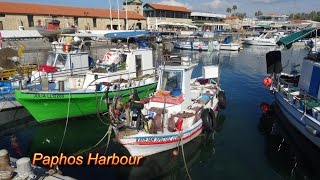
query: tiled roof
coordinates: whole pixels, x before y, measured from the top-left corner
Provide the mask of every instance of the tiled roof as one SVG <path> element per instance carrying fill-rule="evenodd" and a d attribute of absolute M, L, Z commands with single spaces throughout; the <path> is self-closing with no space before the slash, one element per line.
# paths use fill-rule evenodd
<path fill-rule="evenodd" d="M 148 5 L 153 8 L 159 10 L 175 11 L 182 12 L 190 12 L 192 11 L 184 7 L 180 6 L 175 6 L 167 5 L 152 3 L 146 3 L 146 5 Z"/>
<path fill-rule="evenodd" d="M 225 18 L 227 19 L 225 20 L 231 20 L 238 19 L 238 17 L 236 16 L 229 16 Z"/>
<path fill-rule="evenodd" d="M 60 16 L 83 17 L 100 17 L 109 18 L 110 16 L 110 10 L 108 9 L 85 8 L 78 7 L 47 5 L 24 3 L 1 2 L 0 2 L 0 14 L 20 14 L 41 15 Z M 137 13 L 132 11 L 128 11 L 127 14 L 128 15 L 128 19 L 136 19 L 140 20 L 147 19 L 141 15 Z M 116 10 L 112 10 L 111 14 L 113 18 L 118 18 L 118 11 Z M 124 11 L 120 11 L 119 16 L 119 18 L 124 19 L 126 18 L 126 12 Z"/>

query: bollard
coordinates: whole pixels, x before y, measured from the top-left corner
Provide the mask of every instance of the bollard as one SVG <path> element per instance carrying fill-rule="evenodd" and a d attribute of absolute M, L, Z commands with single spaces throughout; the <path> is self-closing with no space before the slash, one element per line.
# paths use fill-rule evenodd
<path fill-rule="evenodd" d="M 48 77 L 44 76 L 42 76 L 41 79 L 42 91 L 48 91 L 49 89 Z"/>
<path fill-rule="evenodd" d="M 64 81 L 59 81 L 59 90 L 60 92 L 64 92 L 65 88 L 64 90 Z"/>
<path fill-rule="evenodd" d="M 20 79 L 19 82 L 19 90 L 22 90 L 23 89 L 22 85 L 22 81 Z"/>
<path fill-rule="evenodd" d="M 13 168 L 11 168 L 10 163 L 10 159 L 8 151 L 4 149 L 0 150 L 0 179 L 3 180 L 12 179 L 13 172 Z"/>
<path fill-rule="evenodd" d="M 17 170 L 18 176 L 22 178 L 26 178 L 33 174 L 31 167 L 31 165 L 30 158 L 26 157 L 23 157 L 16 161 Z"/>

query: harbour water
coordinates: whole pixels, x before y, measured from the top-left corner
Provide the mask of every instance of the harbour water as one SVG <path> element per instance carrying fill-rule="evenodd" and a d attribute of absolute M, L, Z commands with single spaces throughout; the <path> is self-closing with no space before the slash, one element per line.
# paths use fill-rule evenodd
<path fill-rule="evenodd" d="M 265 54 L 273 48 L 249 46 L 238 52 L 222 52 L 214 55 L 215 58 L 219 57 L 221 72 L 220 82 L 227 95 L 227 109 L 220 111 L 218 120 L 219 124 L 218 128 L 213 136 L 202 136 L 183 146 L 188 169 L 192 179 L 267 179 L 320 179 L 318 170 L 319 164 L 314 160 L 319 159 L 320 152 L 296 132 L 292 128 L 281 114 L 271 113 L 263 113 L 260 108 L 260 104 L 264 102 L 271 104 L 274 100 L 267 88 L 262 85 L 262 81 L 266 74 Z M 112 136 L 109 144 L 106 135 L 109 126 L 103 125 L 105 120 L 94 115 L 69 120 L 62 146 L 61 144 L 65 128 L 65 120 L 43 124 L 32 123 L 27 126 L 0 134 L 0 149 L 5 148 L 10 152 L 11 156 L 18 158 L 25 156 L 32 157 L 34 153 L 42 153 L 46 155 L 55 155 L 59 152 L 69 155 L 80 155 L 87 156 L 89 152 L 97 152 L 101 154 L 111 155 L 115 153 L 119 155 L 128 155 L 127 151 L 119 144 L 114 141 L 114 136 Z M 74 166 L 59 166 L 63 174 L 80 179 L 188 179 L 180 150 L 179 156 L 173 156 L 172 151 L 168 151 L 148 158 L 144 158 L 141 165 L 132 167 L 128 166 L 96 166 L 92 165 Z M 293 65 L 301 63 L 307 51 L 303 49 L 296 48 L 291 50 L 283 51 L 282 62 L 288 72 Z M 182 53 L 200 61 L 192 76 L 196 77 L 201 75 L 201 67 L 212 61 L 208 52 L 198 52 L 184 51 Z"/>

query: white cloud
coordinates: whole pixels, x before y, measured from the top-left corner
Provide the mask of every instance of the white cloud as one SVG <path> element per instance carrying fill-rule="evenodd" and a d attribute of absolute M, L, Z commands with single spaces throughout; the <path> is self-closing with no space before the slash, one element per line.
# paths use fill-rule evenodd
<path fill-rule="evenodd" d="M 181 6 L 189 8 L 191 8 L 191 6 L 187 3 L 177 2 L 179 1 L 173 0 L 164 0 L 156 3 L 167 5 L 177 6 Z"/>
<path fill-rule="evenodd" d="M 259 3 L 263 3 L 268 4 L 273 3 L 279 1 L 277 0 L 252 0 L 252 2 Z"/>
<path fill-rule="evenodd" d="M 204 6 L 207 7 L 215 9 L 220 8 L 222 8 L 224 6 L 225 2 L 223 2 L 220 0 L 215 0 L 208 2 L 204 3 Z"/>

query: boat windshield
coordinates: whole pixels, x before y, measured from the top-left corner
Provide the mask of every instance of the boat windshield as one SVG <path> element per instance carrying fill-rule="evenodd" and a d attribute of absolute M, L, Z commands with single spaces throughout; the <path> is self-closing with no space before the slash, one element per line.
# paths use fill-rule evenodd
<path fill-rule="evenodd" d="M 181 71 L 163 71 L 162 75 L 161 84 L 161 90 L 167 91 L 171 91 L 170 92 L 177 89 L 182 89 L 182 84 L 183 72 Z"/>
<path fill-rule="evenodd" d="M 63 68 L 65 65 L 67 57 L 67 55 L 63 54 L 59 54 L 59 53 L 57 54 L 53 53 L 49 53 L 47 60 L 47 65 L 49 66 L 53 66 L 59 68 Z"/>

